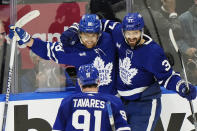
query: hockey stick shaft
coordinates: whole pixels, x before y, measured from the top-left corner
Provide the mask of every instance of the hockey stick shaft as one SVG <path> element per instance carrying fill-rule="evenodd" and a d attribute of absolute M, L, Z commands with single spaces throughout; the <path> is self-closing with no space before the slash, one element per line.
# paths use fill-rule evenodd
<path fill-rule="evenodd" d="M 110 123 L 112 130 L 113 131 L 115 131 L 115 126 L 114 119 L 111 106 L 111 102 L 109 100 L 106 105 L 107 105 L 107 109 Z"/>
<path fill-rule="evenodd" d="M 11 87 L 11 83 L 13 71 L 14 56 L 14 55 L 16 43 L 16 37 L 14 37 L 12 41 L 11 54 L 10 59 L 9 70 L 8 75 L 7 86 L 6 97 L 4 109 L 3 120 L 2 127 L 2 131 L 6 131 L 5 130 L 7 115 L 8 107 L 10 92 Z"/>
<path fill-rule="evenodd" d="M 184 75 L 187 87 L 189 90 L 189 85 L 186 72 L 183 60 L 182 55 L 176 43 L 173 33 L 172 29 L 169 29 L 169 33 L 170 39 L 175 49 L 179 56 L 183 70 Z M 189 102 L 192 115 L 194 121 L 195 131 L 197 131 L 197 122 L 194 110 L 193 102 L 190 100 Z"/>
<path fill-rule="evenodd" d="M 4 108 L 3 118 L 2 127 L 2 131 L 5 131 L 7 117 L 8 107 L 9 99 L 10 95 L 11 85 L 13 70 L 14 58 L 16 46 L 16 36 L 14 35 L 11 45 L 11 54 L 9 64 L 8 78 L 7 83 L 7 87 L 6 96 Z M 23 17 L 16 22 L 15 26 L 20 27 L 22 27 L 33 19 L 39 16 L 40 14 L 41 13 L 37 10 L 33 10 L 35 11 L 32 11 L 23 16 Z"/>

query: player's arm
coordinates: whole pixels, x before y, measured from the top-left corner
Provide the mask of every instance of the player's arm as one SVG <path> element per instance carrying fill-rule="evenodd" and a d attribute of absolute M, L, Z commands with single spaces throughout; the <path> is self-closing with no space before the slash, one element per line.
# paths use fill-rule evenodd
<path fill-rule="evenodd" d="M 57 42 L 53 43 L 49 42 L 43 42 L 42 40 L 38 39 L 34 39 L 34 42 L 32 47 L 31 48 L 32 51 L 36 54 L 43 58 L 48 60 L 52 60 L 56 62 L 57 63 L 62 64 L 66 64 L 76 66 L 78 66 L 92 62 L 92 61 L 97 55 L 97 54 L 94 50 L 92 51 L 80 51 L 74 52 L 77 50 L 69 51 L 69 52 L 63 49 L 63 47 L 62 43 Z M 72 48 L 69 49 L 72 50 Z"/>
<path fill-rule="evenodd" d="M 67 103 L 66 97 L 65 99 L 63 99 L 59 107 L 55 122 L 54 121 L 53 130 L 51 131 L 64 131 L 66 128 L 66 126 L 68 118 L 67 116 L 68 116 L 69 113 L 68 113 L 69 111 L 68 106 L 64 106 L 66 105 L 70 105 Z M 64 113 L 67 112 L 68 114 L 66 114 Z"/>
<path fill-rule="evenodd" d="M 64 48 L 69 47 L 67 46 L 71 46 L 78 41 L 79 41 L 78 32 L 79 28 L 79 24 L 77 23 L 73 23 L 68 29 L 61 34 L 60 39 L 60 40 L 63 44 Z"/>
<path fill-rule="evenodd" d="M 161 86 L 165 87 L 166 89 L 175 91 L 176 92 L 181 96 L 189 100 L 195 99 L 196 97 L 196 90 L 194 86 L 190 84 L 189 85 L 189 92 L 187 89 L 185 81 L 181 78 L 179 73 L 174 72 L 170 64 L 165 56 L 163 51 L 161 48 L 157 48 L 157 50 L 155 50 L 150 53 L 151 55 L 152 56 L 148 58 L 148 62 L 146 63 L 146 67 L 149 71 L 153 73 Z"/>
<path fill-rule="evenodd" d="M 114 119 L 116 131 L 131 131 L 129 124 L 127 122 L 127 116 L 125 111 L 124 110 L 123 105 L 120 99 L 116 97 L 115 96 L 111 102 L 111 105 Z"/>
<path fill-rule="evenodd" d="M 101 19 L 102 26 L 102 30 L 105 32 L 112 34 L 113 32 L 113 30 L 114 32 L 116 28 L 121 28 L 117 26 L 121 24 L 118 22 L 113 21 L 111 20 Z"/>
<path fill-rule="evenodd" d="M 90 59 L 91 60 L 96 57 L 97 54 L 95 53 L 90 54 L 92 55 L 87 55 L 87 53 L 83 51 L 74 52 L 70 51 L 64 51 L 63 48 L 62 43 L 56 42 L 55 43 L 47 42 L 41 40 L 37 38 L 33 39 L 28 33 L 21 28 L 15 27 L 14 28 L 10 27 L 10 32 L 9 37 L 12 39 L 15 34 L 17 36 L 17 40 L 20 46 L 25 45 L 29 47 L 33 52 L 42 58 L 46 60 L 52 60 L 60 64 L 66 64 L 70 65 L 77 66 L 84 64 L 90 63 Z"/>

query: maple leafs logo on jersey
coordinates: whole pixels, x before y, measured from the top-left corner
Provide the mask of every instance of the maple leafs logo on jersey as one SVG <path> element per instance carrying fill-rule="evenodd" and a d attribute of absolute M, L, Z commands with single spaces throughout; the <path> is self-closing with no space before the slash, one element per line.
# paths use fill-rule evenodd
<path fill-rule="evenodd" d="M 123 82 L 124 83 L 128 85 L 129 85 L 133 84 L 131 83 L 131 79 L 138 73 L 138 70 L 135 68 L 130 68 L 131 66 L 131 60 L 127 57 L 123 59 L 123 62 L 120 58 L 119 61 L 119 73 L 120 77 Z"/>
<path fill-rule="evenodd" d="M 113 69 L 113 65 L 110 61 L 107 65 L 106 63 L 106 67 L 104 62 L 100 57 L 96 57 L 93 63 L 94 67 L 97 68 L 97 69 L 99 72 L 100 86 L 107 85 L 112 81 L 111 77 L 112 67 Z"/>

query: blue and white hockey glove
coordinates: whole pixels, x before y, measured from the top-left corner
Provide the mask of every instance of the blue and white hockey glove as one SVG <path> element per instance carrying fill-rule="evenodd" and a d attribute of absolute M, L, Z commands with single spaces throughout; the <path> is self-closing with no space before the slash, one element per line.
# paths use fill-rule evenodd
<path fill-rule="evenodd" d="M 189 84 L 189 89 L 187 88 L 186 83 L 182 83 L 179 88 L 179 92 L 178 92 L 181 97 L 182 95 L 182 97 L 187 99 L 188 100 L 192 100 L 196 98 L 197 94 L 196 89 L 193 85 Z"/>
<path fill-rule="evenodd" d="M 60 38 L 61 42 L 63 45 L 63 47 L 74 45 L 79 39 L 78 35 L 78 31 L 79 27 L 78 28 L 78 23 L 73 23 L 68 29 L 61 34 Z"/>
<path fill-rule="evenodd" d="M 16 36 L 16 39 L 20 47 L 21 46 L 22 48 L 22 45 L 25 45 L 30 41 L 31 37 L 26 31 L 21 28 L 17 27 L 13 26 L 15 25 L 10 25 L 9 28 L 9 38 L 12 39 L 13 39 L 14 35 Z"/>

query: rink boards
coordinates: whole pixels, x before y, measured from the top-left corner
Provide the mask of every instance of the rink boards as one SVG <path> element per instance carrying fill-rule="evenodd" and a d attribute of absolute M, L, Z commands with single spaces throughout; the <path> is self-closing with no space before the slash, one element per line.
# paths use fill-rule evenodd
<path fill-rule="evenodd" d="M 8 110 L 7 120 L 6 131 L 43 131 L 50 131 L 52 128 L 61 101 L 64 97 L 68 97 L 73 92 L 52 92 L 46 93 L 27 93 L 12 95 L 10 96 L 10 100 Z M 178 95 L 170 91 L 162 90 L 163 95 L 162 96 L 162 111 L 160 119 L 155 130 L 156 131 L 188 131 L 194 129 L 194 127 L 191 122 L 191 113 L 190 109 L 189 102 Z M 0 95 L 0 131 L 1 129 L 3 115 L 4 103 L 5 95 Z M 193 101 L 194 107 L 195 112 L 197 112 L 197 100 Z"/>

